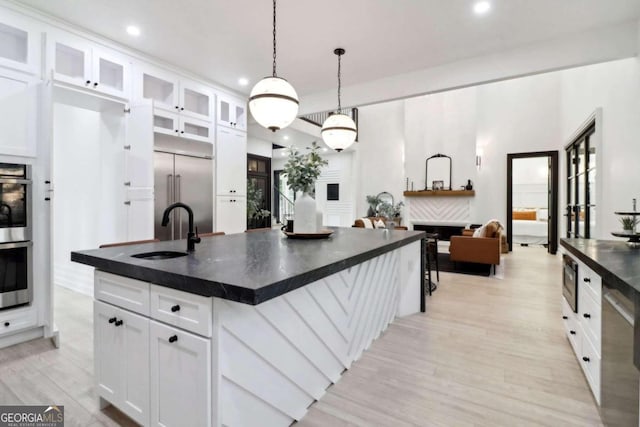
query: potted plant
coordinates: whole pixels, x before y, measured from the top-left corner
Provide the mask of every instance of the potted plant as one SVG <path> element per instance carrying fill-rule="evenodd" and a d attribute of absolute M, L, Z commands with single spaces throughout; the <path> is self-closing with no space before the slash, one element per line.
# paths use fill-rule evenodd
<path fill-rule="evenodd" d="M 622 225 L 623 231 L 635 234 L 635 230 L 636 226 L 640 220 L 634 217 L 629 216 L 625 216 L 620 218 L 619 219 Z"/>
<path fill-rule="evenodd" d="M 401 219 L 401 210 L 404 205 L 402 201 L 393 206 L 391 203 L 385 202 L 381 203 L 378 207 L 378 211 L 379 215 L 384 216 L 388 220 L 393 221 L 397 221 L 397 225 L 400 225 Z"/>
<path fill-rule="evenodd" d="M 270 211 L 263 208 L 264 202 L 262 190 L 256 186 L 253 179 L 249 179 L 247 182 L 247 210 L 248 228 L 259 228 L 263 226 L 269 226 L 264 224 L 264 219 L 270 217 Z"/>
<path fill-rule="evenodd" d="M 376 195 L 367 195 L 366 198 L 367 203 L 369 204 L 369 208 L 367 214 L 368 217 L 372 217 L 376 216 L 377 212 L 378 206 L 381 202 L 380 198 Z"/>
<path fill-rule="evenodd" d="M 294 233 L 316 233 L 318 230 L 318 224 L 315 199 L 311 196 L 315 193 L 315 181 L 320 176 L 322 167 L 329 163 L 318 155 L 319 147 L 316 142 L 313 142 L 311 149 L 307 154 L 302 154 L 292 146 L 289 150 L 289 156 L 286 164 L 284 165 L 283 172 L 287 177 L 287 184 L 292 191 L 296 194 L 296 199 L 294 205 Z"/>

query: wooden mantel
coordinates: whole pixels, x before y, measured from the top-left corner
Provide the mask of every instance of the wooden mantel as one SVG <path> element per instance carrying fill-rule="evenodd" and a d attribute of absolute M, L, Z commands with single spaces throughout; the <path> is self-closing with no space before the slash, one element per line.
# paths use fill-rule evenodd
<path fill-rule="evenodd" d="M 454 196 L 463 197 L 471 197 L 475 196 L 475 190 L 423 190 L 421 191 L 406 191 L 403 193 L 405 197 L 450 197 Z"/>

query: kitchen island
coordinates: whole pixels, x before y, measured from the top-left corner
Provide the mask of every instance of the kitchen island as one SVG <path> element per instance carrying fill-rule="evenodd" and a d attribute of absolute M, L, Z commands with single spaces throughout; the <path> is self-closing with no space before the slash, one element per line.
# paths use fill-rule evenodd
<path fill-rule="evenodd" d="M 204 238 L 193 253 L 172 259 L 155 260 L 135 258 L 136 254 L 154 252 L 185 252 L 185 240 L 72 252 L 72 260 L 96 267 L 94 290 L 95 371 L 97 392 L 103 404 L 112 403 L 142 425 L 186 426 L 231 425 L 284 426 L 302 418 L 310 405 L 322 395 L 380 334 L 394 318 L 418 312 L 420 307 L 422 276 L 420 257 L 423 232 L 337 228 L 328 240 L 289 240 L 279 230 Z"/>

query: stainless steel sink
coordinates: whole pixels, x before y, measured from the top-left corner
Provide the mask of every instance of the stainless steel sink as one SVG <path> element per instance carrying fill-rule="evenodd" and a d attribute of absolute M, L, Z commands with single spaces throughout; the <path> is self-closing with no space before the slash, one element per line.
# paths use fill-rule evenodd
<path fill-rule="evenodd" d="M 154 251 L 156 252 L 151 252 L 135 254 L 130 256 L 137 258 L 151 260 L 162 260 L 175 258 L 185 256 L 188 254 L 186 252 L 168 251 Z"/>

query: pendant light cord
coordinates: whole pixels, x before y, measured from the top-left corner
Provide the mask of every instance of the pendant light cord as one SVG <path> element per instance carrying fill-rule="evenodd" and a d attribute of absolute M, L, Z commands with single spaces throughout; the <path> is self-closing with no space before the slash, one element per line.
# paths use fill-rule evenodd
<path fill-rule="evenodd" d="M 338 114 L 342 114 L 341 103 L 341 54 L 338 54 Z"/>
<path fill-rule="evenodd" d="M 276 23 L 276 0 L 273 0 L 273 68 L 272 73 L 273 77 L 276 77 Z"/>

